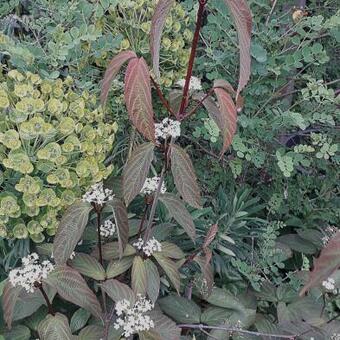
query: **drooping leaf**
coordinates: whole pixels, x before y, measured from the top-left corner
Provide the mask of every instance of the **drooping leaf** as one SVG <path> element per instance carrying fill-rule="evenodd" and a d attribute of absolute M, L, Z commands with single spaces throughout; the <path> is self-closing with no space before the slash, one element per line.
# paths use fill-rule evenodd
<path fill-rule="evenodd" d="M 127 299 L 132 304 L 134 304 L 136 297 L 135 293 L 132 290 L 129 286 L 114 279 L 110 279 L 110 280 L 105 281 L 101 286 L 103 289 L 114 302 L 121 301 L 119 300 Z"/>
<path fill-rule="evenodd" d="M 235 105 L 229 93 L 223 89 L 219 88 L 215 88 L 214 91 L 216 95 L 219 105 L 220 116 L 218 121 L 216 122 L 220 130 L 223 137 L 223 147 L 221 153 L 221 155 L 226 151 L 231 144 L 234 136 L 236 132 L 237 124 L 237 113 Z"/>
<path fill-rule="evenodd" d="M 196 230 L 191 216 L 185 207 L 184 202 L 174 195 L 169 193 L 164 194 L 160 195 L 160 200 L 166 207 L 170 214 L 176 221 L 180 225 L 181 225 L 190 238 L 195 242 L 196 234 Z"/>
<path fill-rule="evenodd" d="M 73 338 L 68 322 L 67 317 L 59 313 L 54 316 L 49 314 L 39 325 L 38 330 L 40 340 L 72 340 Z"/>
<path fill-rule="evenodd" d="M 14 309 L 20 294 L 22 292 L 23 288 L 20 286 L 13 287 L 9 280 L 8 280 L 5 285 L 3 292 L 2 299 L 2 305 L 4 313 L 4 319 L 9 329 L 11 329 L 11 326 L 13 317 Z"/>
<path fill-rule="evenodd" d="M 119 259 L 120 256 L 119 251 L 119 246 L 118 242 L 111 242 L 104 244 L 102 247 L 102 251 L 103 259 L 107 261 L 116 260 L 114 259 Z M 136 253 L 136 249 L 132 246 L 128 244 L 127 244 L 124 251 L 123 256 L 124 257 L 133 255 Z M 97 259 L 99 256 L 99 252 L 97 248 L 93 251 L 92 255 L 96 257 Z"/>
<path fill-rule="evenodd" d="M 105 279 L 105 271 L 101 264 L 97 261 L 98 260 L 90 255 L 83 253 L 77 253 L 75 257 L 70 261 L 70 266 L 78 271 L 82 274 L 84 275 L 100 281 Z"/>
<path fill-rule="evenodd" d="M 163 256 L 168 257 L 174 259 L 181 259 L 185 257 L 185 255 L 181 249 L 176 245 L 172 243 L 167 242 L 163 242 L 161 243 L 162 249 L 161 251 Z"/>
<path fill-rule="evenodd" d="M 148 296 L 153 303 L 155 303 L 156 302 L 159 295 L 160 283 L 160 278 L 158 270 L 156 265 L 149 259 L 148 259 L 143 263 L 145 263 L 145 267 L 146 271 L 147 279 L 146 291 Z"/>
<path fill-rule="evenodd" d="M 102 339 L 104 335 L 104 328 L 98 325 L 91 325 L 87 326 L 80 331 L 78 338 L 78 340 L 93 340 Z"/>
<path fill-rule="evenodd" d="M 134 257 L 132 256 L 123 257 L 123 258 L 119 260 L 114 260 L 109 263 L 106 272 L 107 278 L 113 278 L 121 274 L 126 272 L 132 265 Z"/>
<path fill-rule="evenodd" d="M 179 323 L 199 323 L 201 315 L 201 310 L 199 306 L 194 302 L 183 297 L 179 296 L 172 295 L 161 299 L 158 302 L 163 312 L 174 320 Z"/>
<path fill-rule="evenodd" d="M 152 104 L 150 76 L 147 64 L 143 58 L 134 58 L 129 62 L 125 77 L 125 88 L 124 92 L 125 102 L 129 116 L 129 117 L 133 124 L 142 135 L 149 140 L 155 142 L 155 137 L 154 114 Z"/>
<path fill-rule="evenodd" d="M 180 275 L 176 265 L 173 261 L 159 253 L 155 252 L 153 255 L 158 263 L 161 267 L 178 293 L 179 293 L 180 287 Z"/>
<path fill-rule="evenodd" d="M 207 234 L 205 238 L 203 243 L 202 248 L 206 248 L 212 243 L 215 238 L 218 231 L 218 224 L 213 224 L 209 229 Z"/>
<path fill-rule="evenodd" d="M 200 191 L 198 186 L 195 172 L 191 161 L 189 156 L 186 151 L 177 145 L 171 144 L 171 169 L 174 179 L 175 184 L 178 191 L 184 200 L 194 208 L 201 208 L 200 197 Z"/>
<path fill-rule="evenodd" d="M 83 328 L 87 323 L 91 315 L 92 314 L 88 311 L 82 308 L 79 308 L 72 316 L 70 323 L 70 328 L 72 333 L 76 332 Z"/>
<path fill-rule="evenodd" d="M 173 0 L 159 0 L 155 9 L 152 19 L 151 23 L 150 42 L 150 49 L 153 62 L 153 70 L 156 77 L 158 80 L 160 77 L 159 65 L 160 51 L 161 36 L 165 24 L 167 15 L 169 14 L 170 10 L 173 5 L 175 1 Z"/>
<path fill-rule="evenodd" d="M 249 7 L 246 0 L 224 0 L 228 7 L 234 20 L 236 29 L 238 34 L 240 53 L 240 68 L 239 83 L 238 87 L 237 94 L 239 94 L 248 82 L 250 76 L 251 70 L 251 63 L 250 46 L 251 42 L 252 20 L 252 15 Z"/>
<path fill-rule="evenodd" d="M 137 58 L 137 55 L 132 51 L 122 51 L 112 59 L 107 68 L 105 72 L 101 88 L 101 93 L 100 97 L 101 103 L 104 106 L 106 102 L 111 85 L 113 80 L 120 70 L 124 63 L 125 63 L 132 58 Z"/>
<path fill-rule="evenodd" d="M 53 254 L 56 264 L 65 264 L 70 257 L 80 239 L 81 239 L 84 229 L 86 226 L 88 221 L 89 213 L 92 209 L 91 203 L 79 201 L 69 207 L 63 216 L 60 222 L 54 239 L 53 250 Z"/>
<path fill-rule="evenodd" d="M 319 257 L 314 261 L 314 266 L 307 283 L 300 292 L 300 296 L 304 295 L 309 289 L 321 283 L 321 281 L 326 280 L 334 271 L 340 267 L 340 230 L 334 236 L 322 250 Z"/>
<path fill-rule="evenodd" d="M 87 310 L 92 313 L 95 317 L 100 318 L 102 317 L 102 313 L 101 308 L 96 296 L 90 289 L 87 285 L 85 281 L 79 273 L 74 269 L 65 265 L 63 266 L 57 266 L 48 276 L 45 280 L 46 283 L 55 288 L 60 296 L 66 300 L 75 304 Z"/>
<path fill-rule="evenodd" d="M 147 281 L 147 275 L 145 266 L 144 261 L 140 256 L 135 256 L 133 262 L 131 274 L 131 280 L 132 290 L 137 294 L 145 295 L 146 293 Z"/>
<path fill-rule="evenodd" d="M 244 106 L 244 100 L 242 96 L 239 94 L 237 97 L 237 93 L 231 84 L 227 81 L 223 79 L 218 79 L 214 81 L 214 87 L 219 87 L 225 89 L 232 97 L 236 99 L 236 109 L 238 113 L 241 112 Z"/>
<path fill-rule="evenodd" d="M 114 198 L 112 200 L 106 203 L 106 205 L 111 207 L 115 221 L 118 238 L 118 242 L 119 256 L 122 257 L 124 253 L 125 248 L 128 242 L 129 234 L 129 227 L 128 216 L 126 208 L 124 204 L 120 199 Z"/>
<path fill-rule="evenodd" d="M 123 183 L 124 199 L 127 206 L 140 192 L 144 184 L 148 174 L 154 154 L 154 145 L 151 143 L 146 143 L 137 147 L 133 152 L 131 156 L 125 166 L 123 172 Z"/>

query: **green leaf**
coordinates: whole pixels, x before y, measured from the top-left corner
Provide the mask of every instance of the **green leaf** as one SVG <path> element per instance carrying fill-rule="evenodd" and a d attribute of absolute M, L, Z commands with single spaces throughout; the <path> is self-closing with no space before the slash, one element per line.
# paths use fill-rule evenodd
<path fill-rule="evenodd" d="M 179 323 L 200 323 L 201 311 L 200 307 L 196 303 L 181 296 L 172 295 L 161 299 L 158 302 L 163 312 L 174 320 Z"/>
<path fill-rule="evenodd" d="M 109 263 L 107 268 L 106 273 L 107 278 L 113 278 L 121 274 L 126 272 L 132 265 L 134 257 L 135 256 L 129 256 L 127 257 L 123 257 L 122 259 L 118 260 L 114 260 Z"/>
<path fill-rule="evenodd" d="M 123 173 L 123 184 L 124 198 L 126 205 L 129 205 L 132 200 L 138 195 L 143 187 L 149 171 L 154 155 L 154 143 L 144 143 L 136 148 L 127 162 L 124 168 Z"/>
<path fill-rule="evenodd" d="M 81 308 L 79 308 L 73 315 L 71 319 L 70 326 L 72 333 L 76 332 L 83 328 L 85 326 L 89 319 L 91 315 L 91 313 L 85 309 Z"/>
<path fill-rule="evenodd" d="M 196 234 L 196 230 L 191 216 L 185 206 L 184 202 L 180 200 L 177 196 L 169 193 L 164 194 L 160 195 L 159 199 L 165 206 L 169 212 L 169 213 L 176 221 L 180 225 L 181 225 L 190 238 L 195 242 Z"/>
<path fill-rule="evenodd" d="M 298 252 L 300 252 L 306 254 L 313 254 L 315 253 L 317 249 L 313 244 L 313 243 L 306 240 L 296 234 L 287 234 L 285 235 L 280 236 L 277 238 L 277 242 L 281 243 L 288 246 L 292 249 Z"/>
<path fill-rule="evenodd" d="M 31 333 L 29 328 L 23 325 L 16 325 L 8 332 L 4 334 L 4 338 L 2 339 L 9 340 L 29 340 L 31 337 Z"/>
<path fill-rule="evenodd" d="M 158 270 L 156 265 L 149 259 L 147 259 L 144 263 L 145 265 L 147 280 L 146 292 L 151 301 L 154 303 L 156 302 L 159 295 L 160 285 L 160 278 Z"/>
<path fill-rule="evenodd" d="M 105 271 L 101 264 L 95 258 L 90 255 L 83 253 L 77 253 L 75 257 L 70 261 L 70 266 L 75 269 L 83 275 L 87 276 L 96 280 L 101 281 L 105 279 Z"/>
<path fill-rule="evenodd" d="M 198 186 L 195 172 L 191 161 L 189 156 L 186 151 L 177 145 L 173 144 L 171 146 L 171 169 L 174 179 L 175 184 L 178 191 L 184 200 L 193 207 L 200 209 L 201 205 L 200 191 Z"/>
<path fill-rule="evenodd" d="M 265 63 L 267 60 L 267 52 L 262 45 L 261 45 L 257 43 L 253 43 L 251 47 L 251 55 L 255 58 L 257 62 L 261 63 Z"/>
<path fill-rule="evenodd" d="M 164 256 L 160 253 L 154 253 L 153 255 L 156 260 L 158 263 L 162 268 L 166 274 L 176 290 L 179 294 L 180 286 L 180 275 L 176 265 L 172 260 Z"/>
<path fill-rule="evenodd" d="M 60 222 L 57 231 L 54 241 L 53 250 L 53 255 L 55 260 L 57 264 L 65 264 L 69 259 L 77 244 L 81 238 L 88 221 L 89 213 L 92 209 L 92 205 L 87 202 L 79 201 L 70 206 L 65 213 Z"/>
<path fill-rule="evenodd" d="M 67 266 L 57 266 L 48 276 L 45 280 L 45 282 L 55 288 L 60 296 L 66 300 L 75 304 L 87 310 L 92 313 L 95 317 L 100 318 L 102 317 L 102 313 L 100 305 L 98 300 L 94 293 L 90 290 L 85 281 L 79 273 L 74 269 Z"/>
<path fill-rule="evenodd" d="M 78 340 L 97 340 L 103 338 L 104 334 L 104 328 L 100 326 L 96 325 L 90 325 L 88 326 L 87 326 L 80 331 L 78 338 Z"/>
<path fill-rule="evenodd" d="M 17 303 L 20 294 L 23 290 L 24 289 L 20 286 L 13 287 L 11 283 L 7 281 L 4 288 L 3 292 L 2 303 L 4 314 L 4 319 L 9 329 L 11 328 L 12 321 L 13 317 L 14 309 Z"/>
<path fill-rule="evenodd" d="M 55 316 L 47 315 L 45 319 L 39 324 L 38 331 L 40 340 L 74 340 L 66 317 L 58 312 Z"/>
<path fill-rule="evenodd" d="M 210 250 L 206 250 L 206 256 L 198 256 L 200 255 L 195 256 L 194 260 L 200 267 L 201 271 L 204 281 L 205 285 L 204 290 L 204 292 L 202 288 L 202 294 L 206 295 L 204 296 L 209 296 L 211 293 L 213 288 L 214 282 L 214 274 L 213 269 L 210 263 L 211 257 L 212 255 Z"/>
<path fill-rule="evenodd" d="M 114 302 L 121 301 L 119 300 L 127 299 L 132 304 L 134 304 L 136 297 L 135 293 L 133 291 L 129 286 L 114 279 L 110 279 L 110 280 L 105 281 L 101 286 L 103 289 Z"/>
<path fill-rule="evenodd" d="M 228 320 L 230 316 L 232 313 L 232 311 L 224 308 L 211 306 L 207 308 L 206 308 L 202 314 L 201 317 L 201 322 L 208 325 L 212 325 L 212 326 L 221 324 Z"/>
<path fill-rule="evenodd" d="M 153 310 L 150 314 L 151 318 L 154 322 L 155 326 L 154 331 L 155 331 L 160 335 L 160 339 L 163 340 L 179 340 L 180 338 L 181 331 L 172 320 L 163 314 L 162 314 L 160 310 Z"/>
<path fill-rule="evenodd" d="M 174 259 L 181 259 L 185 257 L 185 255 L 181 249 L 176 245 L 172 243 L 168 242 L 163 242 L 161 243 L 162 247 L 162 251 L 161 252 L 163 256 L 168 257 Z"/>
<path fill-rule="evenodd" d="M 133 262 L 131 274 L 131 280 L 132 290 L 137 294 L 145 295 L 146 293 L 147 279 L 147 275 L 145 266 L 144 261 L 140 256 L 135 256 Z"/>
<path fill-rule="evenodd" d="M 124 204 L 120 199 L 116 199 L 114 198 L 113 200 L 106 203 L 106 205 L 111 206 L 114 217 L 115 223 L 117 228 L 118 240 L 118 248 L 120 257 L 122 257 L 126 246 L 128 242 L 129 234 L 129 227 L 128 216 L 126 208 Z"/>
<path fill-rule="evenodd" d="M 119 251 L 119 246 L 118 242 L 110 242 L 103 245 L 102 248 L 103 259 L 107 261 L 113 260 L 115 259 L 119 259 L 120 256 Z M 124 257 L 133 255 L 136 253 L 136 249 L 132 246 L 128 244 L 127 244 L 124 251 L 123 256 Z M 98 259 L 98 248 L 96 248 L 92 254 L 94 256 Z"/>
<path fill-rule="evenodd" d="M 204 299 L 211 304 L 219 307 L 237 310 L 244 308 L 238 299 L 235 297 L 229 292 L 223 289 L 216 287 L 215 287 L 212 291 L 209 297 L 205 298 Z"/>

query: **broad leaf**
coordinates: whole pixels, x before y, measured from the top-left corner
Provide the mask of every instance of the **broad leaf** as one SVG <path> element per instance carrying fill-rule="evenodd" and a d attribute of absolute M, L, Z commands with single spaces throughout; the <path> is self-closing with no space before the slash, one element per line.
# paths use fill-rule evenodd
<path fill-rule="evenodd" d="M 125 102 L 129 116 L 129 117 L 133 124 L 142 135 L 149 140 L 155 142 L 155 137 L 154 114 L 152 104 L 150 76 L 146 61 L 142 58 L 139 59 L 135 58 L 129 62 L 125 77 L 125 88 L 124 92 Z"/>
<path fill-rule="evenodd" d="M 51 272 L 45 280 L 45 282 L 55 288 L 60 296 L 66 300 L 75 304 L 87 310 L 91 313 L 98 318 L 102 318 L 102 313 L 101 308 L 96 296 L 90 289 L 87 285 L 85 281 L 79 273 L 74 269 L 67 266 L 57 266 L 54 271 Z"/>
<path fill-rule="evenodd" d="M 183 297 L 179 296 L 172 295 L 161 299 L 158 302 L 163 312 L 169 316 L 174 320 L 179 323 L 200 323 L 201 310 L 199 306 L 194 302 Z"/>
<path fill-rule="evenodd" d="M 242 96 L 239 94 L 237 97 L 237 92 L 236 92 L 231 84 L 227 81 L 223 79 L 218 79 L 214 81 L 214 87 L 219 87 L 225 89 L 232 97 L 236 99 L 236 108 L 237 112 L 241 112 L 244 106 L 244 100 Z"/>
<path fill-rule="evenodd" d="M 128 256 L 118 260 L 114 260 L 109 263 L 106 272 L 107 278 L 113 278 L 121 274 L 126 272 L 132 265 L 134 257 L 135 256 Z"/>
<path fill-rule="evenodd" d="M 251 41 L 252 21 L 252 15 L 246 0 L 224 0 L 228 7 L 233 17 L 238 34 L 240 53 L 240 70 L 239 83 L 238 87 L 237 94 L 239 94 L 248 82 L 250 76 L 251 70 L 251 64 L 250 45 Z"/>
<path fill-rule="evenodd" d="M 143 187 L 149 171 L 154 155 L 154 145 L 151 143 L 146 143 L 137 147 L 133 152 L 126 164 L 123 171 L 123 183 L 124 199 L 127 206 L 140 192 Z"/>
<path fill-rule="evenodd" d="M 92 209 L 91 203 L 79 201 L 69 207 L 63 216 L 59 224 L 54 240 L 53 251 L 53 255 L 55 260 L 57 264 L 65 264 L 69 259 L 77 244 L 81 238 L 88 221 L 89 213 Z"/>
<path fill-rule="evenodd" d="M 219 88 L 215 88 L 214 91 L 216 95 L 219 105 L 220 116 L 218 121 L 216 122 L 220 130 L 223 137 L 223 147 L 221 153 L 221 155 L 226 151 L 231 144 L 237 128 L 237 113 L 235 105 L 229 93 L 223 89 Z"/>
<path fill-rule="evenodd" d="M 121 301 L 119 300 L 127 299 L 132 304 L 134 304 L 136 297 L 135 293 L 132 290 L 129 286 L 114 279 L 110 279 L 110 280 L 105 281 L 101 286 L 103 289 L 114 302 Z"/>
<path fill-rule="evenodd" d="M 131 274 L 131 282 L 132 290 L 137 294 L 145 295 L 146 291 L 147 281 L 147 274 L 145 266 L 144 261 L 140 256 L 135 256 L 133 262 Z"/>
<path fill-rule="evenodd" d="M 151 23 L 150 42 L 150 49 L 153 62 L 153 70 L 155 75 L 159 80 L 160 76 L 159 65 L 161 37 L 162 33 L 166 20 L 166 18 L 170 11 L 172 6 L 175 1 L 173 0 L 159 0 L 155 9 L 152 19 Z"/>
<path fill-rule="evenodd" d="M 232 313 L 232 311 L 224 308 L 211 306 L 207 308 L 206 308 L 202 314 L 201 317 L 201 322 L 208 325 L 212 325 L 214 326 L 222 323 L 229 318 Z"/>
<path fill-rule="evenodd" d="M 118 242 L 110 242 L 103 245 L 102 246 L 102 251 L 103 259 L 107 261 L 108 261 L 121 258 L 120 257 L 119 250 L 119 246 Z M 124 257 L 133 255 L 136 253 L 136 249 L 132 246 L 128 244 L 127 244 L 124 251 L 123 256 Z M 93 251 L 92 255 L 96 257 L 97 259 L 99 256 L 99 252 L 97 248 Z"/>
<path fill-rule="evenodd" d="M 159 253 L 155 253 L 153 254 L 156 260 L 163 270 L 178 293 L 179 293 L 180 287 L 180 275 L 176 265 L 173 261 Z"/>
<path fill-rule="evenodd" d="M 38 331 L 40 340 L 73 340 L 73 336 L 70 329 L 68 322 L 67 317 L 59 313 L 54 316 L 48 314 L 45 319 L 39 324 Z"/>
<path fill-rule="evenodd" d="M 137 58 L 137 55 L 132 51 L 122 51 L 112 59 L 112 60 L 109 64 L 105 72 L 101 88 L 101 93 L 100 97 L 101 103 L 104 106 L 106 102 L 111 85 L 113 80 L 120 70 L 124 63 L 131 59 L 132 58 Z"/>
<path fill-rule="evenodd" d="M 129 227 L 128 216 L 126 208 L 123 202 L 119 199 L 113 198 L 114 199 L 106 203 L 106 205 L 111 207 L 115 221 L 118 238 L 118 242 L 119 256 L 122 257 L 126 246 L 128 242 L 129 234 Z"/>
<path fill-rule="evenodd" d="M 174 195 L 169 193 L 164 194 L 160 195 L 160 200 L 166 207 L 170 214 L 176 221 L 180 225 L 181 225 L 190 238 L 195 242 L 196 234 L 196 230 L 191 216 L 185 206 L 184 202 Z"/>
<path fill-rule="evenodd" d="M 0 340 L 30 340 L 31 338 L 31 332 L 29 328 L 23 325 L 15 325 L 10 331 L 5 333 L 3 338 L 1 334 L 0 336 Z"/>
<path fill-rule="evenodd" d="M 20 294 L 23 290 L 24 289 L 20 286 L 13 287 L 9 280 L 7 281 L 4 288 L 2 298 L 2 305 L 4 313 L 4 319 L 9 329 L 11 328 L 12 321 L 13 317 L 14 309 L 17 302 Z"/>
<path fill-rule="evenodd" d="M 200 197 L 200 191 L 198 186 L 196 177 L 194 169 L 191 161 L 189 156 L 186 151 L 177 145 L 171 144 L 171 169 L 174 179 L 175 184 L 178 191 L 184 200 L 194 208 L 201 208 Z"/>
<path fill-rule="evenodd" d="M 211 304 L 220 307 L 235 310 L 240 310 L 244 309 L 244 307 L 236 297 L 234 296 L 229 292 L 221 288 L 215 287 L 212 291 L 212 292 L 208 298 L 204 297 L 205 300 Z"/>
<path fill-rule="evenodd" d="M 78 340 L 93 340 L 102 339 L 104 335 L 104 328 L 100 326 L 96 325 L 90 325 L 88 326 L 87 326 L 80 331 L 78 338 Z"/>
<path fill-rule="evenodd" d="M 70 266 L 78 271 L 83 275 L 87 276 L 100 281 L 105 279 L 105 271 L 101 264 L 98 261 L 98 260 L 90 255 L 83 253 L 77 253 L 75 257 L 70 262 Z"/>
<path fill-rule="evenodd" d="M 172 243 L 166 242 L 162 242 L 161 244 L 162 248 L 161 252 L 163 256 L 168 257 L 174 259 L 181 259 L 185 257 L 185 255 L 181 249 L 176 245 Z"/>
<path fill-rule="evenodd" d="M 87 323 L 91 315 L 92 314 L 88 311 L 82 308 L 79 308 L 73 315 L 70 322 L 70 326 L 72 333 L 75 332 L 76 332 L 83 328 Z"/>
<path fill-rule="evenodd" d="M 151 319 L 154 321 L 155 327 L 153 330 L 157 332 L 160 336 L 160 339 L 165 340 L 179 340 L 180 338 L 181 331 L 171 319 L 166 316 L 162 314 L 160 310 L 154 310 L 150 313 L 151 315 Z"/>
<path fill-rule="evenodd" d="M 322 250 L 320 255 L 314 262 L 314 266 L 313 270 L 310 274 L 309 280 L 300 293 L 301 296 L 307 292 L 311 288 L 316 286 L 322 282 L 320 281 L 326 280 L 334 271 L 340 267 L 340 230 L 337 233 Z"/>
<path fill-rule="evenodd" d="M 215 238 L 218 231 L 218 224 L 213 224 L 209 229 L 207 234 L 205 238 L 203 243 L 202 248 L 206 248 L 212 243 Z"/>
<path fill-rule="evenodd" d="M 147 282 L 146 291 L 148 296 L 153 303 L 155 303 L 156 302 L 159 295 L 160 285 L 160 278 L 158 270 L 156 265 L 149 259 L 148 258 L 145 262 L 145 266 L 147 278 Z"/>

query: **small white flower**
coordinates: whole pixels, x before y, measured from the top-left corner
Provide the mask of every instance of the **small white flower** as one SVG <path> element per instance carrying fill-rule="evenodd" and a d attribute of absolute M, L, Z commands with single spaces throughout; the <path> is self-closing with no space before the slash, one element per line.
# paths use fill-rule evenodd
<path fill-rule="evenodd" d="M 150 195 L 156 192 L 159 184 L 160 178 L 161 177 L 156 176 L 155 177 L 149 178 L 147 178 L 145 182 L 141 191 L 141 193 L 146 195 Z M 161 188 L 161 193 L 165 193 L 166 191 L 166 187 L 164 182 L 163 181 Z"/>
<path fill-rule="evenodd" d="M 135 243 L 134 241 L 133 245 L 136 249 L 141 250 L 143 248 L 144 242 L 142 238 L 139 238 Z"/>
<path fill-rule="evenodd" d="M 145 255 L 149 257 L 154 253 L 152 252 L 161 252 L 162 250 L 162 246 L 160 242 L 156 239 L 153 236 L 153 238 L 149 240 L 148 240 L 145 244 L 142 238 L 140 238 L 134 243 L 133 244 L 134 247 L 139 250 L 142 250 Z"/>
<path fill-rule="evenodd" d="M 35 289 L 35 284 L 41 283 L 43 279 L 47 278 L 49 273 L 54 270 L 54 265 L 50 261 L 46 260 L 39 264 L 39 257 L 37 253 L 32 253 L 26 257 L 22 258 L 22 266 L 14 269 L 10 271 L 9 276 L 9 280 L 12 286 L 21 286 L 28 292 L 33 293 Z"/>
<path fill-rule="evenodd" d="M 76 255 L 75 251 L 73 251 L 70 256 L 71 261 Z"/>
<path fill-rule="evenodd" d="M 190 80 L 189 89 L 191 91 L 198 91 L 202 90 L 201 80 L 199 78 L 192 76 Z M 176 84 L 181 87 L 184 88 L 185 84 L 185 79 L 180 79 Z"/>
<path fill-rule="evenodd" d="M 102 237 L 109 237 L 113 235 L 116 229 L 115 228 L 115 224 L 110 220 L 106 220 L 103 225 L 100 226 L 100 233 Z"/>
<path fill-rule="evenodd" d="M 328 291 L 335 293 L 336 293 L 335 280 L 332 278 L 330 276 L 327 280 L 322 282 L 322 286 Z"/>
<path fill-rule="evenodd" d="M 114 196 L 112 190 L 103 187 L 103 183 L 99 182 L 91 186 L 90 190 L 83 195 L 82 200 L 85 202 L 94 203 L 99 205 L 103 205 L 104 203 L 109 201 L 113 199 Z"/>
<path fill-rule="evenodd" d="M 181 133 L 180 122 L 169 118 L 164 118 L 161 123 L 156 123 L 155 126 L 155 135 L 156 139 L 166 139 L 170 137 L 176 138 L 179 137 Z"/>
<path fill-rule="evenodd" d="M 325 234 L 322 238 L 323 245 L 327 245 L 328 242 L 334 237 L 338 230 L 336 227 L 332 226 L 328 226 L 325 230 Z"/>

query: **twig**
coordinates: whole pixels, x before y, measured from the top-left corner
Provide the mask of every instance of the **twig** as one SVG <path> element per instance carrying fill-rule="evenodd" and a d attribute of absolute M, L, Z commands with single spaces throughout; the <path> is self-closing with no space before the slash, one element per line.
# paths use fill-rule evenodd
<path fill-rule="evenodd" d="M 269 22 L 270 19 L 272 15 L 277 4 L 277 1 L 279 0 L 274 0 L 273 5 L 272 3 L 272 7 L 270 11 L 266 20 L 266 21 L 265 25 L 268 26 Z"/>
<path fill-rule="evenodd" d="M 154 87 L 155 87 L 156 92 L 161 101 L 163 105 L 168 111 L 171 114 L 175 116 L 175 115 L 168 102 L 163 95 L 163 94 L 159 86 L 152 76 L 150 76 L 150 78 Z"/>
<path fill-rule="evenodd" d="M 48 313 L 54 316 L 55 314 L 55 313 L 47 295 L 41 283 L 40 284 L 39 282 L 38 287 L 44 298 L 46 302 L 48 309 Z"/>

